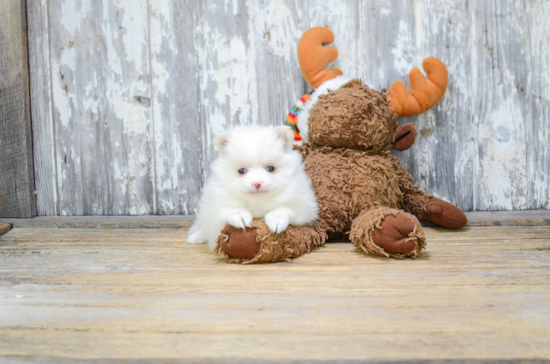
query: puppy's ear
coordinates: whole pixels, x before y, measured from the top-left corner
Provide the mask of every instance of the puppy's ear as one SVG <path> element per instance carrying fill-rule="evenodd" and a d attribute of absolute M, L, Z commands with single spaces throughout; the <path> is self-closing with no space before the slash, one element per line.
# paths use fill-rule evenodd
<path fill-rule="evenodd" d="M 293 149 L 294 141 L 294 133 L 292 129 L 290 127 L 286 126 L 280 126 L 274 129 L 276 133 L 278 138 L 283 141 L 284 145 L 285 152 L 289 152 Z"/>
<path fill-rule="evenodd" d="M 221 154 L 225 154 L 225 150 L 227 146 L 229 140 L 230 132 L 225 132 L 227 133 L 223 133 L 216 135 L 213 142 L 216 147 Z"/>

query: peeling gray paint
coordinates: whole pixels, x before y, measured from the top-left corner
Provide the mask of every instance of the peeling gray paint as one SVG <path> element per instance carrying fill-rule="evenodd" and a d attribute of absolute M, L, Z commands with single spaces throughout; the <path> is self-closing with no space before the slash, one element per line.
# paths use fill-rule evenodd
<path fill-rule="evenodd" d="M 335 32 L 340 58 L 333 64 L 348 74 L 363 78 L 371 87 L 386 88 L 397 79 L 407 82 L 407 72 L 428 56 L 440 57 L 447 65 L 450 73 L 449 89 L 441 103 L 427 114 L 399 121 L 415 123 L 419 133 L 415 147 L 398 155 L 423 189 L 469 210 L 549 209 L 550 181 L 550 2 L 539 0 L 510 2 L 493 0 L 456 2 L 452 0 L 383 1 L 373 0 L 358 1 L 236 0 L 201 2 L 190 0 L 44 0 L 28 2 L 33 120 L 35 161 L 39 214 L 44 215 L 107 215 L 194 214 L 208 165 L 214 156 L 213 135 L 236 124 L 281 124 L 294 101 L 310 90 L 301 76 L 295 54 L 298 38 L 310 26 L 327 25 Z"/>

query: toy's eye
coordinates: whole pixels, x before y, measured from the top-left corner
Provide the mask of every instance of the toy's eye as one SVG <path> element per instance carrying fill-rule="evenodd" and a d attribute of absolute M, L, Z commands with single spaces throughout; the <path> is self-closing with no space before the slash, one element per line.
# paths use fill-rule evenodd
<path fill-rule="evenodd" d="M 273 172 L 275 169 L 275 167 L 271 166 L 269 166 L 265 169 L 269 172 Z"/>
<path fill-rule="evenodd" d="M 238 170 L 238 173 L 243 175 L 247 173 L 247 170 L 244 168 L 242 168 Z"/>

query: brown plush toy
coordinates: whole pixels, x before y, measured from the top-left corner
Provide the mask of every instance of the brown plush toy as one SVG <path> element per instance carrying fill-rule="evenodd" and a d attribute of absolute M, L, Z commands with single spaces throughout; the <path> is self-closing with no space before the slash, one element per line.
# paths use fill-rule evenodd
<path fill-rule="evenodd" d="M 416 68 L 411 71 L 409 77 L 411 93 L 400 80 L 394 83 L 387 94 L 370 89 L 359 79 L 347 79 L 339 69 L 325 70 L 326 66 L 339 56 L 335 47 L 322 47 L 333 42 L 334 36 L 328 28 L 318 27 L 305 32 L 298 45 L 298 60 L 306 81 L 316 90 L 302 99 L 300 105 L 294 107 L 286 123 L 294 129 L 297 143 L 305 142 L 303 146 L 297 146 L 303 156 L 306 170 L 312 181 L 319 206 L 319 221 L 313 226 L 289 226 L 284 233 L 272 234 L 263 220 L 254 220 L 250 228 L 242 230 L 227 226 L 218 239 L 217 251 L 226 253 L 233 261 L 247 263 L 271 262 L 292 259 L 310 251 L 311 247 L 324 244 L 328 237 L 348 238 L 366 252 L 388 257 L 416 257 L 425 245 L 424 233 L 417 216 L 447 228 L 460 230 L 468 221 L 463 211 L 451 204 L 425 193 L 412 184 L 412 177 L 389 151 L 407 149 L 415 142 L 416 130 L 412 124 L 398 126 L 395 117 L 417 115 L 436 105 L 445 93 L 448 78 L 446 66 L 438 58 L 426 58 L 423 63 L 427 78 Z"/>

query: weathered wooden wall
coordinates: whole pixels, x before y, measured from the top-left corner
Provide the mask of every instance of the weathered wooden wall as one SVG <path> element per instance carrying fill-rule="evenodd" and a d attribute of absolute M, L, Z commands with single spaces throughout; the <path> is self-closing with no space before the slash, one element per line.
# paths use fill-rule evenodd
<path fill-rule="evenodd" d="M 299 71 L 295 50 L 300 34 L 311 26 L 327 25 L 334 31 L 341 58 L 335 64 L 348 75 L 356 75 L 375 88 L 387 87 L 396 79 L 406 80 L 408 71 L 428 56 L 440 57 L 448 66 L 451 78 L 446 96 L 433 111 L 401 122 L 414 122 L 420 134 L 414 147 L 400 156 L 421 187 L 468 210 L 550 209 L 550 1 L 473 0 L 355 1 L 244 0 L 224 1 L 163 0 L 37 0 L 28 2 L 34 138 L 39 213 L 43 215 L 136 214 L 194 214 L 208 165 L 214 155 L 212 136 L 237 123 L 281 124 L 290 106 L 309 89 Z"/>
<path fill-rule="evenodd" d="M 31 124 L 29 94 L 29 80 L 27 46 L 26 6 L 24 0 L 0 0 L 0 217 L 30 217 L 36 214 L 35 190 L 33 166 Z"/>

